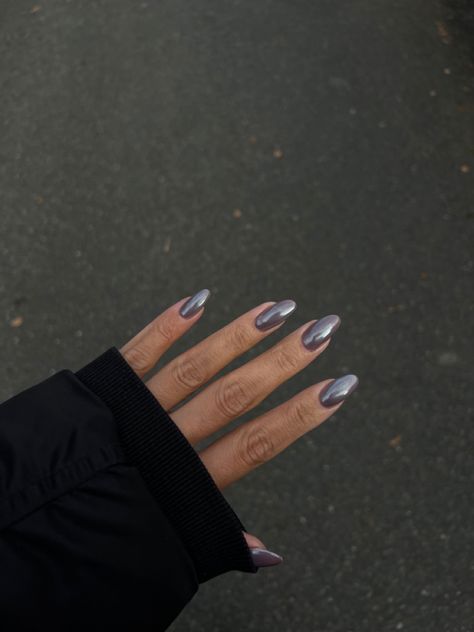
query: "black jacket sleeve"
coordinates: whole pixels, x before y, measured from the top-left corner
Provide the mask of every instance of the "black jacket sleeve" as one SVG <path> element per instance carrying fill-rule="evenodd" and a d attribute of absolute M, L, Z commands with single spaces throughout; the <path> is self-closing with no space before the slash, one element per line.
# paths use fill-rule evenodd
<path fill-rule="evenodd" d="M 137 376 L 114 346 L 74 374 L 66 369 L 0 404 L 0 627 L 2 631 L 57 629 L 115 630 L 166 629 L 197 591 L 199 584 L 230 570 L 257 572 L 241 530 L 245 528 L 212 480 L 196 452 L 143 382 Z"/>

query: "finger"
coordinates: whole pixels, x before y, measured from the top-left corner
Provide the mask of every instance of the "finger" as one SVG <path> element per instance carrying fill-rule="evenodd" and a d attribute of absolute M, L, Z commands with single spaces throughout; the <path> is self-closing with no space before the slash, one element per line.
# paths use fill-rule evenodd
<path fill-rule="evenodd" d="M 173 359 L 147 382 L 147 386 L 166 410 L 170 409 L 207 382 L 220 370 L 233 360 L 252 347 L 281 326 L 296 307 L 296 302 L 288 300 L 278 302 L 266 302 L 244 314 L 182 354 Z M 261 320 L 262 313 L 270 318 L 272 327 L 262 330 L 257 327 Z"/>
<path fill-rule="evenodd" d="M 200 457 L 219 488 L 224 488 L 257 467 L 270 460 L 301 436 L 318 426 L 336 412 L 348 396 L 354 391 L 358 384 L 358 378 L 354 375 L 347 375 L 335 380 L 327 380 L 304 390 L 286 402 L 261 416 L 242 425 L 218 440 L 200 453 Z"/>
<path fill-rule="evenodd" d="M 310 321 L 287 336 L 274 346 L 246 364 L 218 379 L 173 413 L 173 419 L 191 443 L 197 443 L 256 406 L 281 384 L 303 369 L 327 348 L 331 336 L 338 328 L 341 322 L 339 316 L 331 315 L 316 321 Z"/>
<path fill-rule="evenodd" d="M 251 554 L 255 566 L 259 567 L 276 565 L 282 562 L 283 558 L 279 555 L 267 549 L 261 541 L 253 535 L 243 532 Z"/>
<path fill-rule="evenodd" d="M 249 547 L 252 547 L 265 548 L 265 547 L 264 543 L 255 536 L 246 532 L 243 532 L 244 534 L 245 539 Z"/>
<path fill-rule="evenodd" d="M 164 353 L 189 329 L 197 322 L 202 315 L 204 305 L 211 294 L 208 289 L 203 289 L 191 297 L 187 297 L 179 301 L 167 309 L 151 322 L 120 349 L 121 354 L 136 373 L 142 377 L 154 367 Z"/>

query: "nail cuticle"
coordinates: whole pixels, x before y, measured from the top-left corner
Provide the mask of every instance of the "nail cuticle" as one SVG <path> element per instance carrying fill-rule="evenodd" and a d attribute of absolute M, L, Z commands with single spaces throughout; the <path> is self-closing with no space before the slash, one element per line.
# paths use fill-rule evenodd
<path fill-rule="evenodd" d="M 198 292 L 189 298 L 181 307 L 179 311 L 180 315 L 184 318 L 188 319 L 195 315 L 199 311 L 203 308 L 208 299 L 210 295 L 210 291 L 207 289 L 203 289 Z"/>
<path fill-rule="evenodd" d="M 285 321 L 295 310 L 297 306 L 294 300 L 282 300 L 263 310 L 260 314 L 258 314 L 255 320 L 255 325 L 260 331 L 265 331 Z"/>
<path fill-rule="evenodd" d="M 326 407 L 331 407 L 345 400 L 357 387 L 359 383 L 359 380 L 357 376 L 352 374 L 348 374 L 334 380 L 326 385 L 321 391 L 319 395 L 319 400 L 322 405 Z"/>

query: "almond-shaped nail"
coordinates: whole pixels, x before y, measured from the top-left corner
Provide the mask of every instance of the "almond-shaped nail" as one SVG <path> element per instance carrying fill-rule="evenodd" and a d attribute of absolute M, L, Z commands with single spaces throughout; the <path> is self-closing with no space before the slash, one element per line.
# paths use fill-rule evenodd
<path fill-rule="evenodd" d="M 295 311 L 296 307 L 295 301 L 287 299 L 276 303 L 262 311 L 255 319 L 255 325 L 259 330 L 264 331 L 269 329 L 284 321 Z"/>
<path fill-rule="evenodd" d="M 282 562 L 283 558 L 279 555 L 273 552 L 266 549 L 258 548 L 250 548 L 250 550 L 254 564 L 258 567 L 274 566 Z"/>
<path fill-rule="evenodd" d="M 210 295 L 210 291 L 207 289 L 203 289 L 198 292 L 188 299 L 181 307 L 179 311 L 180 315 L 185 318 L 190 318 L 195 315 L 198 311 L 202 309 Z"/>
<path fill-rule="evenodd" d="M 320 393 L 319 398 L 322 405 L 326 407 L 331 407 L 345 400 L 357 387 L 359 383 L 359 379 L 356 375 L 348 374 L 333 381 L 324 387 Z"/>
<path fill-rule="evenodd" d="M 304 345 L 308 350 L 312 351 L 318 348 L 336 332 L 342 322 L 338 315 L 329 315 L 320 319 L 308 327 L 302 334 L 302 341 Z"/>

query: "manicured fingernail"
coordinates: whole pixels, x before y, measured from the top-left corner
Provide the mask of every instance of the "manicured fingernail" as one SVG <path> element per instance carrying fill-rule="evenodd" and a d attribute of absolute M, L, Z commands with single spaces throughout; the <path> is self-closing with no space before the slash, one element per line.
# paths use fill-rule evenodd
<path fill-rule="evenodd" d="M 319 396 L 320 402 L 326 407 L 330 407 L 335 405 L 346 399 L 357 387 L 359 383 L 359 378 L 355 375 L 349 374 L 335 380 L 322 389 Z"/>
<path fill-rule="evenodd" d="M 257 328 L 263 331 L 267 330 L 279 324 L 285 320 L 293 313 L 296 308 L 296 303 L 292 300 L 283 300 L 267 308 L 256 317 L 255 324 Z"/>
<path fill-rule="evenodd" d="M 251 548 L 250 550 L 254 564 L 258 567 L 272 566 L 281 563 L 283 559 L 282 557 L 275 553 L 266 549 L 256 548 Z"/>
<path fill-rule="evenodd" d="M 302 342 L 307 349 L 311 351 L 315 350 L 335 333 L 341 324 L 341 319 L 336 315 L 329 315 L 322 318 L 308 327 L 302 334 Z"/>
<path fill-rule="evenodd" d="M 210 295 L 210 291 L 206 289 L 201 290 L 191 297 L 181 307 L 179 311 L 180 315 L 185 318 L 189 318 L 193 316 L 201 309 L 202 309 L 207 300 Z"/>

